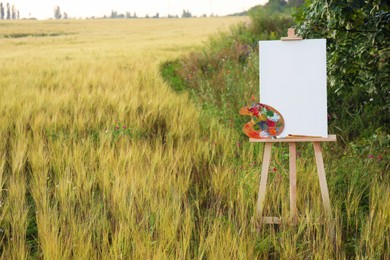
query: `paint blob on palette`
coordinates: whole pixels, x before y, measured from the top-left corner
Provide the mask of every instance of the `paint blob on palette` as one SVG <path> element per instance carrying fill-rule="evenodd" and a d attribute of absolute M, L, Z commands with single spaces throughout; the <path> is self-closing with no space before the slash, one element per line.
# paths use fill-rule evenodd
<path fill-rule="evenodd" d="M 255 103 L 250 106 L 246 106 L 240 109 L 239 113 L 242 115 L 246 115 L 251 116 L 251 121 L 245 124 L 243 128 L 243 132 L 250 138 L 259 139 L 276 137 L 282 133 L 284 128 L 284 120 L 281 114 L 274 108 L 268 105 L 260 103 Z"/>

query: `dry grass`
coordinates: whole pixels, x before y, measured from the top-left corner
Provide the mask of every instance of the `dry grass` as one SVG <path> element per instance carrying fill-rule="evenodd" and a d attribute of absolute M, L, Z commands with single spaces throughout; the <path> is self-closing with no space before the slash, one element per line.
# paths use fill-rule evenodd
<path fill-rule="evenodd" d="M 163 82 L 158 72 L 158 65 L 161 61 L 174 58 L 195 48 L 210 34 L 237 22 L 241 18 L 212 18 L 214 19 L 146 20 L 40 21 L 1 22 L 0 37 L 10 34 L 12 38 L 1 38 L 0 89 L 0 228 L 0 251 L 4 259 L 44 258 L 49 259 L 160 259 L 169 258 L 250 259 L 274 255 L 283 258 L 312 257 L 322 259 L 347 256 L 340 249 L 342 244 L 341 223 L 336 206 L 335 238 L 330 239 L 327 228 L 315 223 L 302 223 L 298 228 L 283 226 L 278 231 L 271 227 L 264 227 L 260 230 L 253 220 L 259 167 L 249 167 L 250 162 L 261 162 L 259 147 L 246 145 L 238 150 L 243 160 L 244 171 L 233 162 L 238 133 L 222 126 L 216 119 L 202 115 L 186 94 L 176 94 Z M 387 254 L 382 249 L 388 247 L 389 199 L 382 197 L 380 191 L 389 191 L 387 186 L 373 181 L 379 188 L 372 195 L 373 202 L 369 217 L 361 216 L 361 221 L 368 221 L 362 232 L 361 246 L 356 250 L 371 256 Z M 297 202 L 302 215 L 320 215 L 322 211 L 320 196 L 311 185 L 318 187 L 314 169 L 301 158 L 297 168 L 309 177 L 299 183 L 303 191 Z M 282 172 L 280 176 L 271 177 L 270 190 L 277 190 L 267 200 L 266 213 L 271 214 L 279 204 L 283 215 L 288 212 L 287 181 Z M 352 199 L 349 205 L 353 216 L 354 203 L 358 203 L 354 191 L 350 191 Z M 313 210 L 305 212 L 308 197 L 312 199 Z M 382 239 L 374 242 L 373 237 Z"/>

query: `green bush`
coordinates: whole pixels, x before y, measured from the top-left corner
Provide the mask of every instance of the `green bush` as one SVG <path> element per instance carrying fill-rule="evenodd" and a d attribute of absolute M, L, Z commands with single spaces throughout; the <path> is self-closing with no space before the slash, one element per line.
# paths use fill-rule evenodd
<path fill-rule="evenodd" d="M 305 38 L 327 38 L 328 78 L 328 111 L 330 115 L 330 130 L 342 136 L 347 140 L 353 140 L 359 137 L 369 137 L 378 129 L 385 133 L 389 134 L 390 113 L 389 98 L 390 66 L 388 61 L 390 56 L 390 17 L 388 1 L 364 1 L 354 0 L 328 1 L 317 1 L 309 0 L 296 16 L 298 33 Z"/>

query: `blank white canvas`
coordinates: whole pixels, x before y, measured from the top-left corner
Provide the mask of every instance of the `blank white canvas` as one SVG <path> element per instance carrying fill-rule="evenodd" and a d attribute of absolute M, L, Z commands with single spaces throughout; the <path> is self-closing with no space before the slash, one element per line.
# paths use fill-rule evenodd
<path fill-rule="evenodd" d="M 260 51 L 260 102 L 272 106 L 282 114 L 285 122 L 285 127 L 280 136 L 286 136 L 289 134 L 328 137 L 327 109 L 326 68 L 326 39 L 315 39 L 313 40 L 283 41 L 260 41 L 259 45 Z"/>

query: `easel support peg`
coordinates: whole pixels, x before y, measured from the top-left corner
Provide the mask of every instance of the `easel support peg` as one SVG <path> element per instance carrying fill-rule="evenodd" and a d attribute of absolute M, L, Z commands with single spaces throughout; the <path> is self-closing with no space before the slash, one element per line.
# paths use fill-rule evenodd
<path fill-rule="evenodd" d="M 302 37 L 297 36 L 295 33 L 295 28 L 289 28 L 287 34 L 289 36 L 285 37 L 281 37 L 281 40 L 284 41 L 302 40 Z"/>

